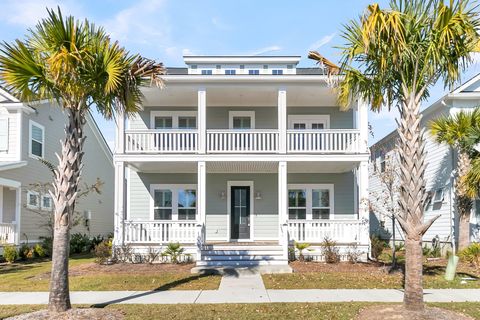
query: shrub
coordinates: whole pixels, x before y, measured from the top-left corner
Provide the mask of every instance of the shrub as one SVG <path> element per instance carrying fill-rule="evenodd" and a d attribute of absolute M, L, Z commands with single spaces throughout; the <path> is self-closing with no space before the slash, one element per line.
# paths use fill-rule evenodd
<path fill-rule="evenodd" d="M 459 252 L 458 256 L 459 256 L 462 261 L 465 261 L 470 263 L 476 266 L 476 267 L 480 267 L 480 243 L 472 243 L 471 245 Z"/>
<path fill-rule="evenodd" d="M 360 257 L 362 254 L 358 249 L 358 248 L 357 244 L 354 244 L 348 248 L 347 254 L 347 258 L 350 263 L 355 264 L 360 261 Z"/>
<path fill-rule="evenodd" d="M 47 253 L 45 249 L 42 245 L 37 243 L 33 248 L 33 252 L 35 257 L 42 258 L 44 258 L 47 254 Z"/>
<path fill-rule="evenodd" d="M 437 246 L 429 247 L 426 245 L 425 244 L 422 250 L 423 252 L 423 256 L 429 258 L 437 258 L 441 256 L 441 251 L 440 246 Z"/>
<path fill-rule="evenodd" d="M 105 240 L 109 240 L 100 235 L 98 235 L 94 237 L 90 240 L 90 251 L 93 250 L 95 250 L 96 247 Z"/>
<path fill-rule="evenodd" d="M 321 243 L 323 255 L 326 263 L 338 263 L 340 260 L 340 256 L 338 247 L 336 242 L 326 237 L 322 243 Z"/>
<path fill-rule="evenodd" d="M 153 247 L 149 246 L 148 249 L 147 254 L 145 257 L 145 262 L 151 264 L 155 262 L 161 254 L 161 251 L 156 249 Z"/>
<path fill-rule="evenodd" d="M 18 251 L 18 257 L 23 260 L 33 258 L 33 249 L 28 246 L 28 244 L 22 244 L 19 250 Z"/>
<path fill-rule="evenodd" d="M 179 263 L 180 261 L 181 256 L 182 256 L 185 249 L 181 247 L 180 243 L 176 242 L 178 243 L 169 243 L 166 248 L 162 255 L 163 256 L 169 257 L 171 262 L 174 263 Z"/>
<path fill-rule="evenodd" d="M 385 248 L 388 248 L 388 243 L 384 240 L 380 239 L 377 235 L 372 235 L 370 236 L 371 248 L 371 255 L 374 259 L 378 259 L 378 258 L 382 253 Z"/>
<path fill-rule="evenodd" d="M 295 242 L 295 248 L 298 250 L 299 254 L 298 259 L 299 257 L 299 261 L 305 261 L 305 258 L 303 252 L 306 248 L 307 249 L 307 251 L 310 246 L 310 244 L 308 243 L 303 243 Z"/>
<path fill-rule="evenodd" d="M 50 258 L 52 254 L 53 238 L 51 237 L 40 237 L 41 242 L 40 243 L 40 244 L 44 251 L 45 255 L 46 256 L 50 256 Z"/>
<path fill-rule="evenodd" d="M 96 256 L 95 262 L 99 263 L 100 264 L 105 264 L 112 256 L 112 244 L 111 240 L 105 240 L 98 244 L 95 248 L 95 258 Z"/>
<path fill-rule="evenodd" d="M 123 262 L 133 262 L 133 255 L 132 251 L 133 251 L 130 245 L 131 244 L 125 244 L 118 246 L 118 245 L 114 247 L 113 251 L 115 260 Z"/>
<path fill-rule="evenodd" d="M 76 233 L 71 236 L 70 243 L 70 254 L 77 254 L 89 252 L 91 251 L 92 243 L 88 236 L 86 234 Z"/>
<path fill-rule="evenodd" d="M 18 253 L 16 247 L 12 245 L 7 245 L 3 247 L 3 256 L 8 263 L 13 263 L 18 257 Z"/>

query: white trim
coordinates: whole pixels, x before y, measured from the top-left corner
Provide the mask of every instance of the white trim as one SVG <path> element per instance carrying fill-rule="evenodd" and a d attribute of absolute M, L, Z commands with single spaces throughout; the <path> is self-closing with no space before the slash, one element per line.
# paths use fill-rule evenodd
<path fill-rule="evenodd" d="M 306 129 L 311 129 L 311 124 L 313 123 L 317 123 L 319 122 L 324 124 L 324 129 L 330 129 L 330 115 L 288 115 L 288 129 L 294 129 L 293 127 L 293 123 L 296 122 L 304 122 L 306 125 Z"/>
<path fill-rule="evenodd" d="M 22 160 L 22 155 L 23 155 L 22 151 L 23 145 L 23 129 L 22 131 L 23 125 L 22 127 L 23 114 L 22 112 L 18 112 L 17 115 L 17 138 L 20 143 L 17 143 L 17 151 L 16 149 L 17 156 L 17 160 L 20 161 Z"/>
<path fill-rule="evenodd" d="M 0 176 L 0 185 L 5 186 L 12 188 L 20 188 L 21 184 L 21 183 L 17 181 L 4 178 L 1 178 Z"/>
<path fill-rule="evenodd" d="M 6 144 L 4 149 L 0 149 L 0 151 L 6 151 L 7 155 L 9 152 L 10 138 L 9 127 L 9 123 L 10 117 L 8 116 L 0 116 L 0 122 L 2 121 L 6 121 L 5 125 L 2 125 L 0 126 L 2 130 L 5 130 L 6 128 Z M 16 143 L 17 147 L 21 144 Z"/>
<path fill-rule="evenodd" d="M 15 244 L 19 245 L 20 241 L 21 221 L 21 194 L 21 189 L 19 186 L 16 190 L 16 199 L 15 218 L 15 225 L 16 223 L 15 230 L 16 234 L 15 235 Z"/>
<path fill-rule="evenodd" d="M 150 184 L 150 221 L 164 221 L 162 220 L 154 220 L 154 190 L 162 190 L 166 189 L 171 190 L 172 194 L 172 220 L 164 220 L 168 221 L 193 222 L 198 220 L 198 199 L 197 184 Z M 195 211 L 196 209 L 196 215 L 194 220 L 178 220 L 178 189 L 191 189 L 195 190 L 196 196 L 197 197 Z"/>
<path fill-rule="evenodd" d="M 254 240 L 254 199 L 254 181 L 227 181 L 227 237 L 228 241 L 249 242 Z M 231 186 L 250 186 L 250 237 L 247 239 L 232 239 L 231 236 Z"/>
<path fill-rule="evenodd" d="M 3 206 L 4 208 L 3 203 L 3 186 L 0 185 L 0 222 L 3 222 Z"/>
<path fill-rule="evenodd" d="M 312 205 L 312 189 L 325 189 L 329 190 L 330 214 L 328 220 L 335 220 L 334 197 L 334 184 L 287 184 L 287 192 L 291 189 L 302 189 L 306 190 L 306 220 L 313 220 L 312 215 L 313 208 Z M 287 202 L 287 217 L 288 215 L 288 204 Z M 315 221 L 321 220 L 323 219 L 315 219 Z"/>
<path fill-rule="evenodd" d="M 125 165 L 126 175 L 126 199 L 126 203 L 125 207 L 126 213 L 124 213 L 125 218 L 126 220 L 130 220 L 130 216 L 131 194 L 131 173 L 132 169 L 130 167 L 126 166 Z"/>
<path fill-rule="evenodd" d="M 28 146 L 29 144 L 29 149 L 28 151 L 29 157 L 36 159 L 41 158 L 45 158 L 45 127 L 42 125 L 32 120 L 29 120 L 29 141 Z M 32 154 L 32 126 L 36 126 L 42 130 L 42 156 L 39 156 Z"/>
<path fill-rule="evenodd" d="M 251 128 L 249 129 L 255 129 L 255 111 L 229 111 L 229 129 L 233 129 L 233 118 L 236 117 L 250 117 L 251 123 Z"/>
<path fill-rule="evenodd" d="M 27 190 L 27 198 L 26 196 L 27 205 L 26 203 L 27 208 L 32 209 L 40 209 L 40 195 L 39 193 L 35 191 Z M 29 202 L 31 194 L 37 197 L 37 205 L 31 205 Z"/>
<path fill-rule="evenodd" d="M 198 129 L 198 119 L 197 112 L 195 111 L 151 111 L 150 114 L 150 129 L 154 129 L 155 127 L 155 117 L 159 116 L 162 117 L 171 117 L 172 119 L 172 129 L 178 129 L 178 123 L 179 117 L 185 116 L 194 117 L 196 118 L 196 122 L 197 122 L 196 126 Z M 197 129 L 193 129 L 191 130 L 195 130 Z"/>
<path fill-rule="evenodd" d="M 29 163 L 26 161 L 19 161 L 15 162 L 9 162 L 0 164 L 0 171 L 10 170 L 12 169 L 16 169 L 27 165 Z"/>
<path fill-rule="evenodd" d="M 267 63 L 277 64 L 280 63 L 292 64 L 296 65 L 301 60 L 301 56 L 241 56 L 183 56 L 184 61 L 187 65 L 194 64 L 211 64 L 234 63 L 244 64 Z"/>

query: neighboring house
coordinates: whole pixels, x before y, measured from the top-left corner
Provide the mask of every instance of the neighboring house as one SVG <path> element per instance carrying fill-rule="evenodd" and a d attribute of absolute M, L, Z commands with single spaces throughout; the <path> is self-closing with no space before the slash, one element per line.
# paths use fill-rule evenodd
<path fill-rule="evenodd" d="M 424 242 L 430 242 L 437 236 L 446 249 L 458 240 L 458 221 L 455 208 L 454 173 L 456 169 L 457 155 L 455 151 L 446 144 L 438 144 L 430 134 L 427 127 L 430 121 L 439 117 L 451 115 L 463 110 L 472 109 L 480 105 L 480 76 L 479 74 L 440 99 L 422 112 L 422 124 L 425 129 L 426 147 L 426 161 L 427 165 L 425 175 L 426 189 L 428 196 L 425 208 L 424 220 L 429 219 L 437 215 L 442 215 L 433 224 L 423 237 Z M 386 189 L 380 178 L 388 166 L 388 162 L 396 159 L 395 144 L 399 134 L 395 131 L 381 139 L 371 147 L 371 155 L 369 188 L 372 212 L 370 217 L 371 227 L 371 232 L 378 233 L 385 238 L 391 240 L 392 228 L 392 220 L 388 217 L 388 213 L 375 203 Z M 480 201 L 476 199 L 471 215 L 471 241 L 480 241 Z M 403 235 L 397 222 L 395 240 L 403 240 Z"/>
<path fill-rule="evenodd" d="M 337 242 L 343 252 L 355 245 L 365 258 L 369 248 L 368 227 L 368 210 L 361 200 L 368 197 L 367 105 L 355 103 L 349 111 L 340 111 L 328 77 L 318 68 L 297 68 L 299 56 L 185 56 L 186 68 L 168 68 L 165 77 L 166 88 L 144 88 L 144 109 L 135 116 L 118 122 L 116 148 L 114 157 L 116 174 L 115 245 L 129 244 L 139 255 L 152 249 L 161 250 L 170 242 L 180 242 L 197 262 L 197 266 L 254 265 L 287 265 L 288 246 L 294 241 L 311 243 L 314 250 L 307 253 L 320 259 L 319 244 L 327 237 Z"/>
<path fill-rule="evenodd" d="M 54 153 L 60 153 L 61 148 L 60 141 L 64 136 L 66 117 L 54 102 L 44 101 L 32 104 L 24 103 L 0 88 L 0 245 L 7 243 L 15 244 L 37 242 L 41 236 L 49 236 L 48 228 L 44 227 L 49 214 L 53 209 L 53 202 L 47 190 L 53 190 L 49 184 L 53 179 L 52 171 L 38 159 L 44 159 L 55 165 L 59 162 Z M 86 141 L 84 147 L 85 154 L 80 189 L 85 190 L 84 184 L 93 185 L 99 179 L 104 183 L 101 187 L 101 194 L 92 192 L 86 197 L 82 197 L 77 203 L 75 216 L 80 218 L 80 223 L 72 229 L 72 233 L 79 232 L 92 236 L 103 235 L 113 232 L 113 189 L 114 175 L 112 154 L 102 135 L 92 117 L 88 113 L 85 128 Z"/>

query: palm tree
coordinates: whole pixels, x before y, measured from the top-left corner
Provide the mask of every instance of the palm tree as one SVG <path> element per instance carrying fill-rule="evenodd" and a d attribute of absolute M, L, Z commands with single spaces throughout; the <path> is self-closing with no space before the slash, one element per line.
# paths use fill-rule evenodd
<path fill-rule="evenodd" d="M 421 116 L 420 111 L 421 102 L 428 96 L 430 87 L 441 79 L 445 86 L 453 85 L 471 60 L 470 53 L 476 49 L 479 37 L 477 30 L 480 24 L 477 13 L 467 0 L 450 1 L 448 5 L 442 0 L 395 0 L 390 3 L 390 8 L 383 9 L 377 4 L 368 5 L 367 9 L 359 18 L 345 25 L 342 35 L 347 44 L 342 48 L 342 57 L 341 69 L 343 74 L 338 86 L 338 97 L 341 105 L 347 109 L 356 98 L 369 102 L 373 111 L 378 111 L 396 105 L 400 113 L 397 130 L 399 137 L 398 148 L 400 178 L 399 213 L 396 218 L 405 234 L 406 242 L 406 258 L 404 304 L 407 309 L 419 311 L 424 310 L 422 275 L 422 237 L 438 216 L 428 221 L 423 220 L 424 205 L 426 198 L 424 175 L 425 169 L 424 134 L 420 127 Z"/>
<path fill-rule="evenodd" d="M 82 22 L 70 16 L 64 18 L 58 7 L 58 11 L 48 10 L 48 17 L 40 21 L 34 29 L 30 29 L 25 40 L 17 40 L 11 44 L 3 43 L 0 50 L 0 80 L 5 87 L 24 101 L 36 101 L 42 99 L 49 99 L 56 102 L 66 115 L 68 119 L 65 129 L 65 138 L 61 143 L 61 152 L 58 156 L 59 163 L 55 171 L 53 196 L 55 221 L 49 303 L 49 310 L 58 312 L 67 310 L 71 307 L 69 295 L 68 274 L 69 240 L 72 214 L 74 210 L 82 168 L 83 146 L 85 141 L 84 128 L 87 112 L 93 107 L 108 120 L 117 113 L 128 114 L 138 111 L 141 107 L 142 95 L 139 86 L 148 83 L 162 84 L 159 75 L 163 73 L 162 65 L 135 55 L 130 54 L 116 42 L 111 41 L 105 31 L 86 20 Z"/>
<path fill-rule="evenodd" d="M 455 149 L 458 154 L 458 169 L 456 175 L 455 189 L 456 197 L 456 203 L 459 220 L 459 229 L 458 250 L 462 250 L 468 246 L 470 241 L 470 225 L 469 221 L 470 215 L 473 205 L 473 199 L 478 193 L 478 184 L 468 185 L 467 176 L 472 169 L 472 156 L 475 152 L 472 143 L 477 143 L 476 139 L 472 139 L 472 128 L 475 128 L 480 122 L 480 109 L 477 108 L 472 111 L 461 111 L 455 114 L 438 118 L 432 121 L 429 125 L 430 131 L 437 142 L 447 144 Z"/>

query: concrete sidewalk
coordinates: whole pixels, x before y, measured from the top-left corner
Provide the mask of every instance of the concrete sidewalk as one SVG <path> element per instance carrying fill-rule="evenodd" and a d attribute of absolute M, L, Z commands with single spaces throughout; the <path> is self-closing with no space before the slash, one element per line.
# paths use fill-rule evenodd
<path fill-rule="evenodd" d="M 257 288 L 237 288 L 233 290 L 221 288 L 217 290 L 137 291 L 91 291 L 71 292 L 72 303 L 77 304 L 107 305 L 112 304 L 169 304 L 246 303 L 289 302 L 350 302 L 354 301 L 363 302 L 402 302 L 403 294 L 402 290 L 388 289 L 338 289 L 332 290 L 326 289 L 292 290 L 268 290 Z M 480 289 L 426 289 L 424 298 L 426 302 L 480 302 Z M 48 304 L 48 292 L 0 292 L 0 304 L 5 305 L 18 304 Z"/>

